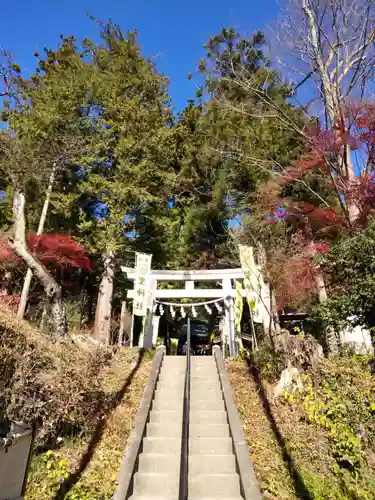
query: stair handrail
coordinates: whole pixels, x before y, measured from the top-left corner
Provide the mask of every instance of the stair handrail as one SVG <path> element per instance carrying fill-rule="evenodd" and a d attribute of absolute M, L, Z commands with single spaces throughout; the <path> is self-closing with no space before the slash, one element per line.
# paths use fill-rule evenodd
<path fill-rule="evenodd" d="M 191 347 L 190 336 L 191 338 L 190 323 L 190 316 L 187 319 L 187 331 L 186 354 L 186 368 L 184 392 L 183 412 L 182 419 L 182 434 L 181 447 L 180 470 L 179 496 L 179 500 L 188 500 L 188 471 L 189 449 L 189 424 L 190 402 L 190 386 L 191 352 L 190 354 Z"/>

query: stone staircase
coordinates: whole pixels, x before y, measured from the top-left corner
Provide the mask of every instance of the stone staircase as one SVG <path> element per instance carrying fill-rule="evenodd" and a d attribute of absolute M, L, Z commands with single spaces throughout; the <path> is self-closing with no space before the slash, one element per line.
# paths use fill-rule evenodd
<path fill-rule="evenodd" d="M 132 499 L 136 500 L 161 499 L 172 499 L 177 500 L 179 494 L 182 424 L 184 392 L 186 371 L 186 356 L 165 356 L 161 368 L 151 409 L 149 422 L 147 426 L 146 435 L 143 439 L 142 452 L 139 456 L 138 470 L 135 474 Z"/>
<path fill-rule="evenodd" d="M 164 356 L 159 364 L 160 369 L 148 391 L 149 411 L 145 408 L 139 410 L 144 416 L 143 432 L 136 430 L 134 444 L 138 433 L 138 445 L 129 445 L 122 477 L 128 478 L 128 486 L 120 487 L 114 498 L 116 500 L 125 500 L 129 497 L 134 500 L 154 500 L 171 499 L 178 500 L 183 497 L 187 500 L 260 500 L 261 496 L 251 464 L 240 421 L 230 392 L 230 386 L 220 351 L 214 356 L 193 356 L 190 360 L 190 396 L 189 415 L 184 417 L 184 398 L 187 360 L 185 356 Z M 180 492 L 181 485 L 187 482 L 188 498 Z M 188 441 L 183 441 L 183 417 L 188 434 Z M 184 444 L 188 444 L 188 457 L 181 463 L 181 456 L 186 456 Z M 239 470 L 242 476 L 240 481 Z"/>
<path fill-rule="evenodd" d="M 241 500 L 240 485 L 240 479 L 236 471 L 236 465 L 232 442 L 218 373 L 214 356 L 191 357 L 189 440 L 188 489 L 190 500 L 209 500 L 214 499 Z"/>

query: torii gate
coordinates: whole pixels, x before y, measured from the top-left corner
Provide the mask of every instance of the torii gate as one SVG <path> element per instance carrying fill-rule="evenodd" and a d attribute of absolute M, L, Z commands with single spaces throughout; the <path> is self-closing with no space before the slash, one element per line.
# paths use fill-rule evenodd
<path fill-rule="evenodd" d="M 225 328 L 228 341 L 230 356 L 238 354 L 238 346 L 235 329 L 234 306 L 234 299 L 236 295 L 236 288 L 233 287 L 232 280 L 244 280 L 244 274 L 241 268 L 236 269 L 198 270 L 150 270 L 148 277 L 148 285 L 149 291 L 148 306 L 150 313 L 143 346 L 146 348 L 151 348 L 153 343 L 153 305 L 155 301 L 161 301 L 167 299 L 180 299 L 184 298 L 203 299 L 224 299 L 225 321 Z M 177 281 L 185 281 L 185 287 L 181 289 L 162 289 L 158 288 L 158 282 L 175 282 Z M 195 282 L 208 281 L 221 282 L 221 289 L 213 288 L 196 288 Z M 262 301 L 264 305 L 261 315 L 263 318 L 259 321 L 265 324 L 265 320 L 269 322 L 270 312 L 264 300 L 268 298 L 263 296 Z M 137 276 L 136 270 L 133 268 L 121 267 L 122 271 L 126 274 L 128 279 L 135 280 Z M 133 299 L 135 298 L 135 290 L 129 290 L 127 297 Z M 248 296 L 248 292 L 242 288 L 242 297 Z M 258 298 L 254 292 L 254 299 Z"/>

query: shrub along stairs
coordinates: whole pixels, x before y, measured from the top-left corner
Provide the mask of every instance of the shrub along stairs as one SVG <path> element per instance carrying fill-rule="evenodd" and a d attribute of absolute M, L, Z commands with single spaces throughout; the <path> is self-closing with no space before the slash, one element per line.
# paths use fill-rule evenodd
<path fill-rule="evenodd" d="M 113 500 L 160 500 L 164 499 L 185 500 L 212 500 L 216 499 L 235 500 L 261 500 L 260 491 L 255 477 L 241 425 L 233 399 L 221 352 L 215 347 L 213 356 L 165 356 L 164 348 L 159 348 L 155 357 L 148 384 L 143 397 L 136 424 L 126 450 L 122 466 L 118 475 L 118 487 Z"/>

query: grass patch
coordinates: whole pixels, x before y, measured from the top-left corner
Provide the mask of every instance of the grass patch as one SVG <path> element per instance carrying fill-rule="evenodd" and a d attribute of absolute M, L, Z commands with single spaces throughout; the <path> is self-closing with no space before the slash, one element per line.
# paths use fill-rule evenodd
<path fill-rule="evenodd" d="M 337 360 L 322 360 L 318 376 L 305 375 L 305 392 L 292 396 L 288 395 L 278 400 L 273 398 L 271 385 L 259 375 L 265 371 L 245 360 L 231 359 L 226 362 L 238 409 L 242 418 L 246 437 L 256 473 L 261 485 L 263 498 L 275 500 L 315 499 L 320 500 L 354 500 L 375 498 L 374 450 L 375 413 L 372 409 L 375 382 L 367 360 L 351 358 L 341 358 Z"/>
<path fill-rule="evenodd" d="M 66 438 L 58 449 L 45 451 L 34 456 L 32 460 L 25 500 L 46 500 L 64 498 L 69 500 L 110 499 L 114 493 L 116 473 L 119 469 L 126 443 L 134 423 L 142 394 L 147 381 L 152 360 L 152 355 L 148 353 L 142 355 L 140 351 L 122 349 L 115 354 L 111 364 L 105 369 L 101 388 L 107 396 L 108 406 L 101 419 L 88 435 L 84 435 Z"/>

